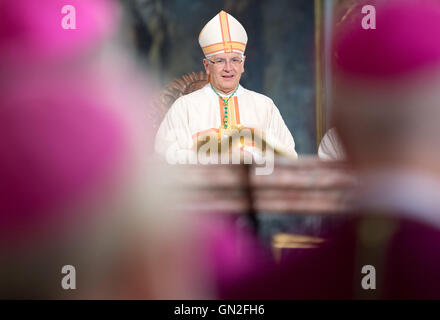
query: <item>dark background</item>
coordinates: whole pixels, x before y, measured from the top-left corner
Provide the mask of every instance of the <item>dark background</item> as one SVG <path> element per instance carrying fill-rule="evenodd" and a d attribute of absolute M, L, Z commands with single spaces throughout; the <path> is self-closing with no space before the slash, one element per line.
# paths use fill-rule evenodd
<path fill-rule="evenodd" d="M 203 55 L 198 43 L 198 35 L 205 24 L 220 11 L 224 10 L 236 18 L 244 27 L 248 35 L 245 70 L 240 83 L 246 88 L 271 97 L 279 109 L 296 142 L 296 149 L 299 154 L 309 154 L 316 153 L 315 92 L 314 1 L 308 0 L 181 0 L 119 0 L 123 5 L 131 42 L 138 56 L 162 86 L 186 73 L 203 70 L 202 60 Z"/>

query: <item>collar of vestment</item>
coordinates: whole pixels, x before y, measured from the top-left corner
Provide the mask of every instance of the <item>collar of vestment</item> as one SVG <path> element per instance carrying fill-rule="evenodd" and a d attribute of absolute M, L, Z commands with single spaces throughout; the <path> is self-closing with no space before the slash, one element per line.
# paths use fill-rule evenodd
<path fill-rule="evenodd" d="M 206 93 L 213 96 L 214 97 L 218 97 L 217 95 L 212 89 L 209 83 L 203 87 L 203 89 Z M 241 95 L 244 91 L 244 89 L 239 83 L 239 86 L 236 93 L 235 92 L 234 97 L 237 96 Z M 219 92 L 218 93 L 223 97 L 229 98 L 228 97 L 231 95 L 224 95 L 223 93 Z"/>

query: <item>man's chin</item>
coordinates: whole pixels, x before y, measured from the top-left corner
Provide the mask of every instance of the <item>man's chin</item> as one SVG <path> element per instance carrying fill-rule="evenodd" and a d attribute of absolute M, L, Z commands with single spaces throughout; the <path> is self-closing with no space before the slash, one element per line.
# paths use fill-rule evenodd
<path fill-rule="evenodd" d="M 238 83 L 235 83 L 227 82 L 222 85 L 222 91 L 225 92 L 229 92 L 233 90 L 237 87 Z"/>

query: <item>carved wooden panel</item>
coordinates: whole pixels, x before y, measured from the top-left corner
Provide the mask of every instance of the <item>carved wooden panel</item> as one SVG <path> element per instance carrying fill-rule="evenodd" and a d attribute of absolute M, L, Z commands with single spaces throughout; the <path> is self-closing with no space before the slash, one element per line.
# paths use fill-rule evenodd
<path fill-rule="evenodd" d="M 178 98 L 182 96 L 193 92 L 205 86 L 208 82 L 208 78 L 207 74 L 203 71 L 186 74 L 179 78 L 177 78 L 172 81 L 160 92 L 158 97 L 155 102 L 155 113 L 152 120 L 154 129 L 157 129 L 164 117 L 167 112 L 171 106 Z"/>

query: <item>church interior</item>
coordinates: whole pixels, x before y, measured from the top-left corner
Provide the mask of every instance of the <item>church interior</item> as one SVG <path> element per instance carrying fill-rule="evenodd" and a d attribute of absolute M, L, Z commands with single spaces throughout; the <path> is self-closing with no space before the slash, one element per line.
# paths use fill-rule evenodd
<path fill-rule="evenodd" d="M 63 1 L 14 0 L 0 3 L 0 299 L 271 300 L 337 300 L 440 299 L 440 261 L 437 248 L 440 242 L 440 150 L 437 137 L 440 133 L 440 0 L 210 0 L 123 0 Z"/>

